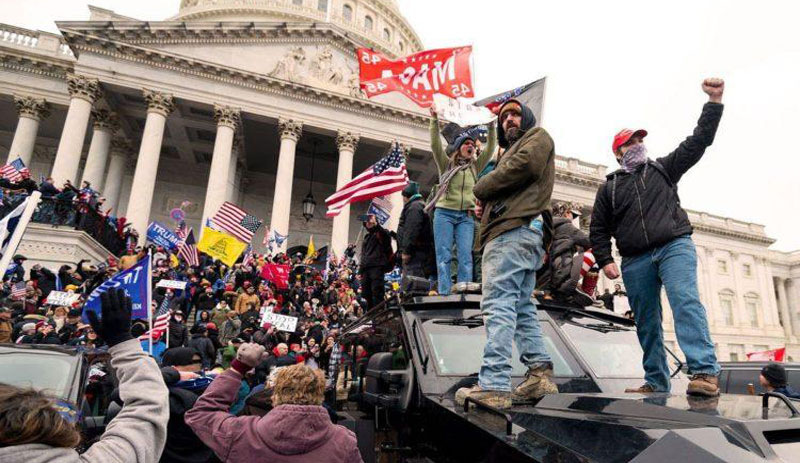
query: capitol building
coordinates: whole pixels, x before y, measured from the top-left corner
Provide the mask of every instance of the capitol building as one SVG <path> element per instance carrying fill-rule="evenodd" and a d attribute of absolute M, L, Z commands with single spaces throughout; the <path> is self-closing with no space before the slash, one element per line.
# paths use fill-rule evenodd
<path fill-rule="evenodd" d="M 0 155 L 3 161 L 21 157 L 37 181 L 41 175 L 52 176 L 56 183 L 87 181 L 106 198 L 106 204 L 142 233 L 151 221 L 174 224 L 169 212 L 189 200 L 185 219 L 196 231 L 227 199 L 263 219 L 270 229 L 288 235 L 288 246 L 306 244 L 312 234 L 318 246 L 328 245 L 338 253 L 359 237 L 360 225 L 356 218 L 367 206 L 357 203 L 334 219 L 325 218 L 324 199 L 383 155 L 394 140 L 405 147 L 409 176 L 428 190 L 438 178 L 430 151 L 427 112 L 397 93 L 366 99 L 359 88 L 356 47 L 370 47 L 393 59 L 425 49 L 421 40 L 392 0 L 176 0 L 176 15 L 161 21 L 143 21 L 91 6 L 87 21 L 57 21 L 58 35 L 0 23 Z M 747 352 L 787 347 L 789 356 L 800 362 L 800 251 L 787 253 L 770 250 L 773 241 L 761 225 L 691 210 L 699 259 L 699 283 L 720 360 L 743 360 Z M 84 231 L 34 222 L 20 245 L 21 254 L 52 267 L 84 259 L 102 260 L 110 251 Z M 579 202 L 588 214 L 607 167 L 586 163 L 577 158 L 559 156 L 554 199 Z M 670 310 L 663 311 L 666 342 L 677 351 Z M 390 227 L 395 227 L 403 201 L 395 193 Z M 258 236 L 256 250 L 263 250 Z"/>

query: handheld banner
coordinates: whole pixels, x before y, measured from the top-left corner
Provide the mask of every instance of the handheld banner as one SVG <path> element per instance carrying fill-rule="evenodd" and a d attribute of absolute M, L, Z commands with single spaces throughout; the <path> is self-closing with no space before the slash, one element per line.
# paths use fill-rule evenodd
<path fill-rule="evenodd" d="M 132 301 L 132 319 L 144 319 L 148 317 L 149 308 L 148 297 L 150 286 L 149 282 L 151 270 L 150 257 L 145 257 L 132 267 L 115 275 L 104 282 L 91 293 L 85 302 L 82 318 L 84 323 L 89 323 L 88 312 L 93 310 L 97 315 L 98 319 L 102 317 L 100 295 L 110 289 L 121 288 Z"/>
<path fill-rule="evenodd" d="M 463 127 L 488 124 L 494 120 L 495 116 L 488 108 L 481 106 L 477 106 L 436 93 L 433 97 L 435 107 L 440 118 L 453 122 Z"/>
<path fill-rule="evenodd" d="M 53 290 L 48 295 L 46 300 L 46 304 L 50 305 L 59 306 L 64 306 L 69 307 L 78 300 L 79 294 L 65 292 L 61 291 L 57 291 Z"/>
<path fill-rule="evenodd" d="M 274 313 L 266 311 L 261 321 L 262 328 L 266 324 L 270 324 L 280 331 L 294 332 L 296 329 L 298 318 Z"/>
<path fill-rule="evenodd" d="M 164 225 L 157 222 L 153 222 L 148 226 L 147 233 L 147 240 L 158 246 L 162 246 L 168 249 L 173 250 L 177 249 L 181 243 L 181 239 Z"/>
<path fill-rule="evenodd" d="M 367 48 L 358 48 L 357 53 L 360 69 L 360 86 L 369 97 L 396 91 L 401 92 L 421 107 L 430 107 L 433 102 L 433 95 L 439 93 L 455 98 L 474 96 L 470 64 L 471 46 L 454 48 L 440 49 L 424 51 L 396 60 L 391 60 L 379 53 Z"/>
<path fill-rule="evenodd" d="M 169 280 L 160 280 L 156 285 L 156 287 L 162 287 L 170 289 L 184 290 L 187 284 L 187 281 Z"/>

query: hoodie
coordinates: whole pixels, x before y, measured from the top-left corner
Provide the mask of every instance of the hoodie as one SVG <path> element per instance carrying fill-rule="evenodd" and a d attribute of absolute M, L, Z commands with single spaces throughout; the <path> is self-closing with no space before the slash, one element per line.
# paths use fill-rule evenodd
<path fill-rule="evenodd" d="M 241 383 L 241 374 L 230 369 L 218 377 L 185 415 L 185 420 L 201 440 L 211 447 L 221 460 L 232 462 L 262 461 L 279 462 L 301 462 L 358 463 L 363 462 L 357 446 L 355 434 L 343 427 L 333 424 L 325 408 L 321 406 L 297 405 L 279 405 L 263 417 L 251 416 L 232 417 L 227 411 L 236 397 Z"/>

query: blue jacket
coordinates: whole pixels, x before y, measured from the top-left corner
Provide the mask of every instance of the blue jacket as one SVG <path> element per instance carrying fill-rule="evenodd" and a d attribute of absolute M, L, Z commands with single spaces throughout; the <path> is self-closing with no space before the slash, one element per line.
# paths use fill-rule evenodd
<path fill-rule="evenodd" d="M 789 398 L 794 399 L 800 399 L 800 392 L 794 389 L 787 385 L 788 386 L 780 387 L 782 388 L 777 388 L 773 391 L 782 394 Z"/>

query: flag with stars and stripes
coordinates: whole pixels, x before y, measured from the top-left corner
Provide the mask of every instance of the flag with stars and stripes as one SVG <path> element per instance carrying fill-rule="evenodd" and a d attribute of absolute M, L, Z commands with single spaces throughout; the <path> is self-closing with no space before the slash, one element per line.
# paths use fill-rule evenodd
<path fill-rule="evenodd" d="M 200 265 L 197 244 L 192 229 L 189 229 L 188 232 L 184 231 L 184 236 L 181 243 L 178 247 L 178 254 L 190 267 L 195 267 Z"/>
<path fill-rule="evenodd" d="M 8 179 L 11 183 L 16 183 L 23 179 L 23 173 L 30 173 L 21 158 L 17 158 L 17 159 L 8 164 L 4 165 L 0 170 L 0 174 L 4 178 Z"/>
<path fill-rule="evenodd" d="M 169 320 L 171 315 L 169 309 L 169 300 L 165 297 L 155 315 L 153 323 L 152 329 L 146 332 L 138 338 L 141 341 L 146 341 L 150 339 L 150 334 L 152 331 L 152 336 L 154 340 L 159 339 L 169 327 Z"/>
<path fill-rule="evenodd" d="M 19 281 L 12 286 L 11 291 L 11 298 L 17 300 L 25 298 L 27 287 L 25 281 Z"/>
<path fill-rule="evenodd" d="M 256 231 L 259 229 L 263 222 L 256 217 L 248 214 L 245 210 L 231 203 L 226 201 L 211 219 L 216 228 L 221 231 L 228 233 L 244 243 L 249 243 L 252 239 Z"/>
<path fill-rule="evenodd" d="M 331 218 L 337 216 L 343 208 L 352 203 L 370 200 L 378 196 L 388 195 L 401 190 L 408 184 L 409 180 L 402 148 L 395 142 L 388 154 L 376 163 L 339 189 L 325 201 L 328 208 L 326 215 Z"/>

